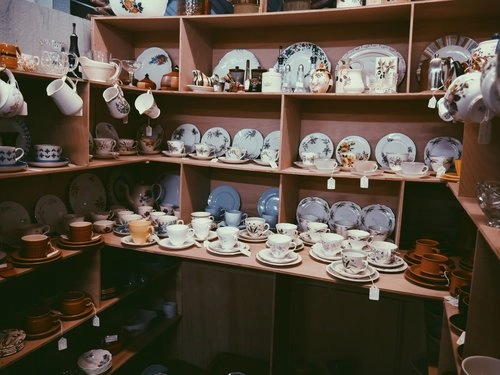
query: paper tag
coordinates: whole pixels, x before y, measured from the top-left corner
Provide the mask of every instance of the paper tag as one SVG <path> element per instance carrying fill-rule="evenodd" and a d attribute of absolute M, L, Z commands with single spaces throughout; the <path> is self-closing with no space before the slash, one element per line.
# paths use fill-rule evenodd
<path fill-rule="evenodd" d="M 377 286 L 373 285 L 370 287 L 369 294 L 369 300 L 379 301 L 379 289 Z"/>
<path fill-rule="evenodd" d="M 216 158 L 211 159 L 210 162 L 215 162 L 213 163 L 218 162 L 218 158 L 214 157 Z"/>
<path fill-rule="evenodd" d="M 456 298 L 452 296 L 445 296 L 444 299 L 446 302 L 455 307 L 458 307 L 458 298 Z"/>
<path fill-rule="evenodd" d="M 92 325 L 95 327 L 99 327 L 100 325 L 100 320 L 98 316 L 96 315 L 95 315 L 92 320 Z"/>
<path fill-rule="evenodd" d="M 114 334 L 116 335 L 106 335 L 104 340 L 106 344 L 107 343 L 111 343 L 119 341 L 118 340 L 118 335 Z"/>
<path fill-rule="evenodd" d="M 67 342 L 66 338 L 62 337 L 58 340 L 57 347 L 58 345 L 58 350 L 61 351 L 67 349 Z"/>
<path fill-rule="evenodd" d="M 364 176 L 360 178 L 360 188 L 368 188 L 369 186 L 369 180 L 367 176 Z"/>
<path fill-rule="evenodd" d="M 269 163 L 271 167 L 271 168 L 276 169 L 278 168 L 278 166 L 276 162 L 274 161 L 270 161 Z"/>
<path fill-rule="evenodd" d="M 444 166 L 440 166 L 440 168 L 439 166 L 436 172 L 436 175 L 438 178 L 442 176 L 446 173 L 446 168 Z"/>
<path fill-rule="evenodd" d="M 8 266 L 8 264 L 7 263 L 4 263 L 0 264 L 0 269 L 5 268 L 9 267 Z"/>
<path fill-rule="evenodd" d="M 466 333 L 464 330 L 457 340 L 457 345 L 461 345 L 464 344 L 465 340 Z"/>
<path fill-rule="evenodd" d="M 478 138 L 478 143 L 481 144 L 489 144 L 491 139 L 491 121 L 487 120 L 485 120 L 480 123 Z"/>
<path fill-rule="evenodd" d="M 432 109 L 436 108 L 437 101 L 435 97 L 436 96 L 432 96 L 429 100 L 428 104 L 428 108 L 432 108 Z"/>
<path fill-rule="evenodd" d="M 147 137 L 151 137 L 153 132 L 152 129 L 153 128 L 149 125 L 147 125 L 145 129 L 145 133 Z"/>
<path fill-rule="evenodd" d="M 332 177 L 330 177 L 327 182 L 327 189 L 330 190 L 334 190 L 336 187 L 336 182 L 334 178 Z"/>

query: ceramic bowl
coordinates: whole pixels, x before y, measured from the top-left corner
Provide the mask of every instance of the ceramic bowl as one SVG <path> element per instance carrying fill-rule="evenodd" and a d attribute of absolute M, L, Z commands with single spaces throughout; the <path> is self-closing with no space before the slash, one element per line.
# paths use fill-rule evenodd
<path fill-rule="evenodd" d="M 109 2 L 114 13 L 118 16 L 145 17 L 164 16 L 166 9 L 168 0 L 146 0 L 136 1 L 114 0 L 110 0 Z"/>
<path fill-rule="evenodd" d="M 479 123 L 485 116 L 486 110 L 481 93 L 480 83 L 481 77 L 481 72 L 477 71 L 464 74 L 458 77 L 451 83 L 446 92 L 444 98 L 444 104 L 449 113 L 455 121 Z"/>

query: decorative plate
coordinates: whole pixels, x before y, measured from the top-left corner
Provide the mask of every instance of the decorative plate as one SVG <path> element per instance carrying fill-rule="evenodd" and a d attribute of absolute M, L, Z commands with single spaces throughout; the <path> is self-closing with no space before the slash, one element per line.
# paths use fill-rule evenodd
<path fill-rule="evenodd" d="M 296 212 L 296 217 L 299 228 L 299 230 L 303 231 L 306 229 L 301 225 L 305 215 L 312 215 L 316 217 L 319 222 L 327 223 L 329 215 L 329 206 L 327 202 L 323 199 L 318 197 L 306 197 L 299 202 Z"/>
<path fill-rule="evenodd" d="M 194 145 L 200 142 L 201 134 L 199 130 L 196 126 L 192 124 L 187 123 L 179 126 L 175 129 L 171 136 L 171 140 L 179 140 L 184 142 L 185 150 L 186 153 L 191 153 L 195 151 Z"/>
<path fill-rule="evenodd" d="M 0 166 L 0 173 L 16 172 L 25 170 L 26 168 L 27 170 L 28 164 L 25 162 L 21 161 L 17 161 L 15 164 L 11 165 L 4 165 Z"/>
<path fill-rule="evenodd" d="M 326 54 L 318 45 L 308 42 L 299 42 L 285 48 L 282 52 L 282 55 L 284 59 L 283 64 L 285 65 L 290 65 L 292 74 L 292 87 L 295 87 L 295 78 L 300 64 L 304 65 L 305 77 L 307 81 L 311 64 L 310 60 L 311 56 L 317 56 L 316 66 L 319 66 L 320 62 L 324 64 L 331 73 L 331 64 Z M 275 63 L 274 68 L 278 71 L 278 63 Z"/>
<path fill-rule="evenodd" d="M 175 207 L 179 206 L 180 182 L 180 176 L 177 174 L 166 174 L 161 177 L 159 181 L 163 191 L 162 196 L 160 199 L 160 204 L 164 205 L 167 204 L 171 204 Z"/>
<path fill-rule="evenodd" d="M 77 176 L 72 182 L 69 189 L 69 202 L 74 213 L 88 215 L 93 211 L 104 211 L 106 208 L 106 191 L 100 179 L 96 175 L 89 173 L 84 173 Z"/>
<path fill-rule="evenodd" d="M 245 159 L 247 158 L 241 159 L 232 159 L 222 156 L 218 158 L 218 160 L 224 163 L 231 164 L 241 164 L 246 163 L 250 161 L 250 159 Z"/>
<path fill-rule="evenodd" d="M 47 194 L 39 198 L 36 203 L 34 212 L 37 223 L 41 224 L 45 224 L 49 225 L 52 231 L 56 230 L 60 227 L 63 216 L 68 213 L 65 205 L 63 201 L 57 196 L 51 194 Z"/>
<path fill-rule="evenodd" d="M 114 139 L 117 143 L 118 144 L 120 138 L 115 128 L 112 124 L 104 122 L 99 122 L 96 126 L 95 130 L 96 138 L 110 138 Z"/>
<path fill-rule="evenodd" d="M 271 249 L 262 249 L 256 254 L 256 258 L 263 263 L 270 265 L 277 266 L 288 266 L 297 264 L 302 261 L 302 257 L 297 253 L 292 251 L 287 254 L 284 258 L 280 259 L 275 258 L 271 254 Z"/>
<path fill-rule="evenodd" d="M 12 201 L 4 201 L 0 203 L 0 234 L 6 234 L 20 228 L 22 226 L 31 223 L 30 215 L 24 207 L 20 204 L 16 202 Z"/>
<path fill-rule="evenodd" d="M 201 143 L 206 143 L 211 145 L 215 147 L 215 152 L 217 157 L 224 155 L 226 151 L 226 149 L 230 146 L 231 140 L 229 133 L 225 129 L 221 127 L 214 127 L 207 130 L 203 135 L 201 139 Z"/>
<path fill-rule="evenodd" d="M 58 161 L 30 161 L 28 162 L 29 166 L 41 168 L 56 168 L 63 167 L 68 165 L 70 161 L 68 158 L 63 157 Z"/>
<path fill-rule="evenodd" d="M 167 52 L 160 48 L 156 47 L 151 47 L 142 52 L 137 58 L 137 61 L 142 63 L 142 67 L 137 70 L 134 74 L 134 78 L 138 80 L 144 79 L 147 73 L 149 77 L 156 85 L 156 89 L 160 89 L 161 85 L 161 80 L 164 74 L 172 72 L 172 62 Z"/>
<path fill-rule="evenodd" d="M 131 190 L 135 184 L 135 181 L 133 177 L 131 172 L 127 169 L 123 168 L 113 168 L 108 176 L 107 181 L 107 192 L 112 204 L 114 205 L 119 204 L 129 204 L 126 196 L 125 191 L 124 185 L 127 185 Z"/>
<path fill-rule="evenodd" d="M 260 65 L 259 61 L 253 53 L 245 49 L 235 49 L 225 54 L 221 59 L 214 69 L 212 74 L 216 74 L 220 79 L 229 73 L 229 70 L 234 68 L 237 66 L 241 69 L 245 69 L 247 60 L 251 61 L 250 62 L 250 69 L 257 69 Z"/>
<path fill-rule="evenodd" d="M 358 136 L 353 135 L 344 138 L 338 143 L 335 154 L 338 163 L 342 165 L 342 154 L 348 153 L 352 153 L 356 154 L 356 160 L 367 160 L 370 158 L 371 152 L 370 146 L 368 142 L 365 138 Z"/>
<path fill-rule="evenodd" d="M 226 210 L 239 210 L 241 201 L 238 191 L 232 187 L 228 185 L 222 185 L 212 190 L 208 198 L 207 202 L 208 206 L 221 209 L 222 207 Z"/>
<path fill-rule="evenodd" d="M 427 166 L 431 168 L 430 158 L 436 156 L 441 156 L 452 157 L 455 159 L 460 159 L 462 155 L 462 145 L 460 141 L 452 137 L 437 137 L 430 140 L 426 145 L 424 151 L 424 161 Z"/>
<path fill-rule="evenodd" d="M 261 196 L 258 201 L 258 205 L 257 207 L 259 216 L 262 216 L 264 214 L 273 215 L 277 216 L 279 212 L 279 188 L 271 188 L 263 192 Z"/>
<path fill-rule="evenodd" d="M 29 130 L 25 123 L 24 118 L 19 116 L 17 116 L 10 118 L 0 118 L 0 145 L 8 145 L 3 138 L 2 133 L 17 133 L 15 140 L 15 146 L 23 149 L 26 157 L 29 154 L 31 145 L 31 138 Z"/>
<path fill-rule="evenodd" d="M 387 158 L 387 154 L 392 153 L 403 153 L 408 154 L 408 161 L 414 161 L 416 156 L 416 147 L 413 141 L 409 137 L 404 134 L 400 133 L 390 133 L 385 136 L 379 140 L 376 146 L 375 151 L 376 158 L 378 163 L 384 168 L 389 168 L 389 164 Z"/>
<path fill-rule="evenodd" d="M 333 228 L 335 223 L 339 223 L 340 222 L 357 227 L 361 224 L 361 207 L 357 204 L 353 202 L 349 201 L 340 201 L 333 203 L 329 211 L 329 218 L 328 223 L 331 229 Z"/>
<path fill-rule="evenodd" d="M 258 158 L 262 149 L 264 139 L 261 133 L 256 129 L 252 129 L 246 128 L 238 131 L 235 135 L 233 139 L 233 146 L 238 146 L 246 151 L 246 158 L 250 159 L 254 159 Z"/>
<path fill-rule="evenodd" d="M 316 132 L 318 133 L 312 133 L 305 136 L 300 143 L 299 148 L 299 155 L 303 152 L 314 152 L 318 154 L 320 158 L 331 158 L 335 149 L 334 145 L 331 139 L 326 135 L 322 133 Z"/>
<path fill-rule="evenodd" d="M 375 60 L 378 57 L 398 57 L 398 86 L 402 82 L 406 73 L 406 62 L 402 55 L 395 49 L 389 46 L 381 44 L 365 44 L 352 49 L 343 55 L 338 62 L 337 67 L 344 65 L 350 65 L 350 62 L 359 62 L 363 64 L 363 71 L 367 77 L 374 76 L 376 71 Z"/>
<path fill-rule="evenodd" d="M 262 149 L 268 149 L 279 150 L 280 148 L 280 139 L 281 135 L 279 130 L 275 130 L 277 131 L 273 131 L 266 135 L 263 141 Z"/>
<path fill-rule="evenodd" d="M 395 216 L 392 210 L 388 207 L 384 205 L 378 204 L 375 204 L 364 207 L 361 212 L 361 229 L 366 230 L 371 226 L 378 226 L 389 230 L 389 235 L 394 231 L 395 225 Z"/>

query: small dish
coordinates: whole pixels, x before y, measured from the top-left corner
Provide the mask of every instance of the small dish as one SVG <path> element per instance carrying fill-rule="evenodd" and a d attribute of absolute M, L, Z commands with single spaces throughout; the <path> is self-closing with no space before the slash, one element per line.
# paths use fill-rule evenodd
<path fill-rule="evenodd" d="M 187 153 L 179 153 L 167 151 L 161 151 L 162 154 L 169 157 L 174 157 L 179 158 L 187 156 Z"/>
<path fill-rule="evenodd" d="M 174 245 L 169 238 L 164 238 L 157 243 L 160 247 L 172 250 L 178 250 L 188 248 L 194 245 L 195 242 L 194 239 L 187 239 L 183 244 L 179 245 Z"/>
<path fill-rule="evenodd" d="M 187 85 L 187 86 L 191 91 L 196 92 L 214 92 L 214 87 L 210 86 L 205 86 L 191 85 Z"/>
<path fill-rule="evenodd" d="M 138 244 L 136 243 L 132 240 L 132 236 L 128 235 L 130 236 L 126 236 L 121 239 L 121 243 L 124 245 L 136 247 L 143 247 L 152 245 L 156 243 L 157 242 L 156 237 L 157 236 L 149 236 L 149 237 L 146 242 L 142 244 Z"/>
<path fill-rule="evenodd" d="M 246 163 L 250 161 L 250 159 L 231 159 L 224 157 L 219 157 L 218 160 L 224 163 L 233 164 L 241 164 Z"/>

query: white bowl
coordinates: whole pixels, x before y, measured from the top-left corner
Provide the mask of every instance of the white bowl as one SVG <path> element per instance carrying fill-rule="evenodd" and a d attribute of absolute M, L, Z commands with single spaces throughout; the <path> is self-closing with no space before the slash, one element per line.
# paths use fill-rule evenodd
<path fill-rule="evenodd" d="M 113 11 L 117 16 L 148 17 L 160 16 L 164 16 L 166 9 L 168 0 L 152 0 L 130 1 L 131 6 L 124 5 L 125 1 L 123 0 L 110 0 L 110 4 Z"/>

